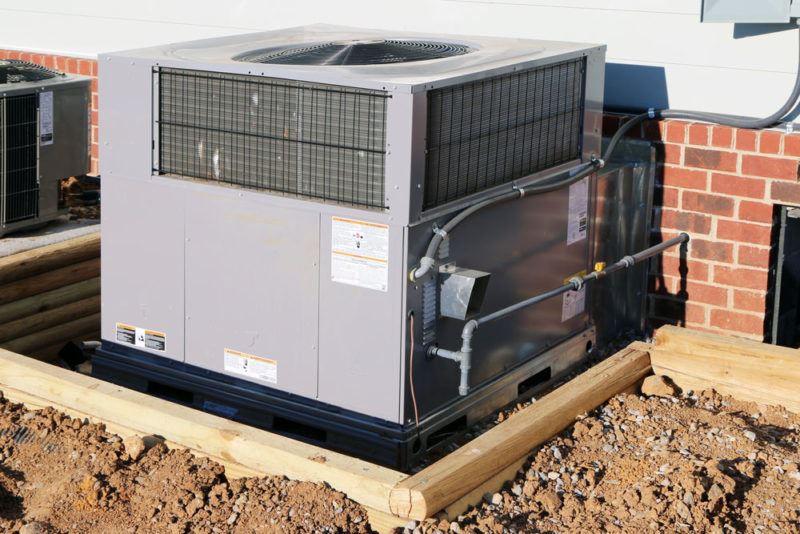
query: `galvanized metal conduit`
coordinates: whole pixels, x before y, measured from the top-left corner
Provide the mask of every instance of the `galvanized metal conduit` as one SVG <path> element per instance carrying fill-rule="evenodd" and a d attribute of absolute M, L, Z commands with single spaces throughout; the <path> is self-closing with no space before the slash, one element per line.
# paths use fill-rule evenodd
<path fill-rule="evenodd" d="M 431 356 L 437 356 L 453 360 L 459 363 L 460 375 L 459 395 L 466 396 L 469 392 L 469 373 L 471 368 L 472 342 L 476 330 L 483 324 L 502 318 L 522 309 L 529 307 L 567 292 L 580 290 L 586 283 L 631 267 L 659 254 L 665 250 L 677 245 L 688 242 L 690 238 L 688 234 L 682 232 L 679 236 L 643 250 L 635 254 L 627 256 L 612 264 L 602 269 L 597 270 L 582 277 L 575 277 L 562 286 L 530 298 L 479 318 L 468 321 L 462 329 L 462 347 L 457 351 L 453 351 L 434 346 L 429 347 L 427 352 Z"/>

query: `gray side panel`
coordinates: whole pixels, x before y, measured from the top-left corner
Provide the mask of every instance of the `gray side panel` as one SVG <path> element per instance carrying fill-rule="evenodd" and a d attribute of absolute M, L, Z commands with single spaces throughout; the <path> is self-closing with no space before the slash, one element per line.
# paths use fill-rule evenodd
<path fill-rule="evenodd" d="M 164 180 L 132 179 L 116 176 L 103 182 L 102 257 L 102 339 L 117 341 L 115 324 L 119 322 L 133 326 L 166 333 L 166 351 L 161 351 L 139 348 L 153 354 L 179 360 L 184 360 L 184 304 L 183 267 L 184 263 L 183 192 L 178 188 Z"/>
<path fill-rule="evenodd" d="M 464 221 L 449 237 L 449 256 L 438 263 L 454 262 L 459 267 L 475 269 L 491 273 L 491 278 L 480 315 L 487 314 L 564 284 L 566 279 L 589 267 L 589 237 L 567 246 L 569 188 L 546 194 L 503 203 L 480 212 Z M 589 321 L 586 311 L 562 322 L 563 297 L 557 297 L 480 327 L 474 339 L 470 385 L 475 387 L 526 361 L 574 333 L 583 330 Z M 454 362 L 440 358 L 430 360 L 425 357 L 422 340 L 423 321 L 417 321 L 415 328 L 416 345 L 414 367 L 416 395 L 421 416 L 458 398 L 459 367 Z M 440 317 L 436 323 L 436 341 L 440 347 L 458 350 L 464 321 Z M 429 222 L 411 228 L 409 263 L 415 266 L 430 237 L 431 229 Z M 423 283 L 409 284 L 408 306 L 415 311 L 416 317 L 423 317 L 422 304 Z M 408 393 L 406 399 L 406 414 L 413 414 Z"/>
<path fill-rule="evenodd" d="M 150 66 L 126 60 L 106 58 L 99 62 L 102 91 L 100 95 L 101 163 L 103 182 L 102 253 L 102 338 L 115 342 L 115 322 L 121 322 L 166 333 L 166 351 L 153 353 L 179 360 L 184 360 L 184 296 L 183 272 L 184 260 L 183 195 L 180 187 L 172 181 L 151 177 L 152 101 L 145 97 L 152 92 Z"/>
<path fill-rule="evenodd" d="M 215 192 L 187 189 L 186 230 L 186 311 L 187 363 L 311 398 L 317 395 L 317 354 L 319 217 L 317 213 L 269 206 L 266 195 L 240 192 L 226 188 L 218 188 Z M 258 357 L 277 361 L 277 382 L 262 381 L 246 375 L 225 371 L 224 349 L 230 349 Z"/>
<path fill-rule="evenodd" d="M 403 241 L 403 226 L 389 226 L 388 291 L 381 291 L 333 282 L 331 278 L 331 217 L 323 215 L 321 221 L 320 276 L 320 332 L 319 397 L 321 401 L 390 421 L 398 421 L 399 376 L 402 356 L 400 352 L 403 315 L 401 298 L 402 284 L 405 277 L 402 253 Z M 371 220 L 362 216 L 360 220 Z"/>
<path fill-rule="evenodd" d="M 89 127 L 90 99 L 89 84 L 80 85 L 70 85 L 53 88 L 53 144 L 40 146 L 40 203 L 39 207 L 40 217 L 45 217 L 58 211 L 58 204 L 60 180 L 72 176 L 86 174 L 89 170 Z"/>

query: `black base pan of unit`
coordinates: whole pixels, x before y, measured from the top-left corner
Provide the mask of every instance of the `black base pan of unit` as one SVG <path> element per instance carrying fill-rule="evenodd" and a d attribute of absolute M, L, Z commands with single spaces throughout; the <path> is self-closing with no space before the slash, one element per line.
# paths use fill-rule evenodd
<path fill-rule="evenodd" d="M 180 362 L 154 356 L 135 349 L 104 341 L 92 360 L 92 375 L 96 377 L 122 386 L 193 407 L 217 415 L 394 468 L 405 469 L 409 466 L 408 454 L 416 437 L 416 430 L 409 431 L 401 426 L 353 412 Z"/>
<path fill-rule="evenodd" d="M 408 471 L 430 452 L 448 446 L 472 426 L 503 406 L 545 387 L 570 367 L 583 359 L 594 338 L 593 329 L 574 334 L 545 352 L 499 377 L 476 388 L 470 395 L 463 397 L 425 417 L 418 428 L 412 423 L 400 425 L 233 377 L 141 351 L 135 348 L 111 342 L 104 341 L 92 360 L 93 376 L 119 385 L 190 406 L 214 414 L 403 471 Z"/>

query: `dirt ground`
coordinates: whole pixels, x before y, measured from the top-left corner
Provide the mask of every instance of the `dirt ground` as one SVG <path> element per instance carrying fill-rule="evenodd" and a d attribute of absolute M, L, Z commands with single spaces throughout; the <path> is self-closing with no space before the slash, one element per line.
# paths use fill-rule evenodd
<path fill-rule="evenodd" d="M 169 450 L 160 443 L 143 452 L 142 440 L 121 441 L 118 436 L 105 432 L 102 426 L 71 419 L 54 410 L 30 411 L 1 399 L 0 404 L 0 532 L 43 533 L 155 533 L 346 532 L 361 533 L 370 532 L 365 511 L 340 493 L 323 486 L 273 477 L 226 480 L 223 466 L 181 450 Z"/>
<path fill-rule="evenodd" d="M 698 395 L 644 396 L 629 394 L 619 395 L 540 448 L 517 479 L 456 520 L 432 519 L 419 524 L 410 522 L 405 531 L 414 533 L 597 532 L 800 532 L 800 416 L 706 392 Z M 324 486 L 272 477 L 227 480 L 221 465 L 157 443 L 146 450 L 141 440 L 122 440 L 99 426 L 72 419 L 51 409 L 32 411 L 0 399 L 0 531 L 32 533 L 189 532 L 370 532 L 365 511 L 342 494 Z"/>

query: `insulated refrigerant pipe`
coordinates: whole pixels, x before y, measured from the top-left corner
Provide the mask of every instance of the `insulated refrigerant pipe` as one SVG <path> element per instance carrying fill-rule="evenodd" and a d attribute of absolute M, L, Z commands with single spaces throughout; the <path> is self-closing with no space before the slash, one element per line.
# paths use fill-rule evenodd
<path fill-rule="evenodd" d="M 665 250 L 677 245 L 688 242 L 690 238 L 688 234 L 682 233 L 676 237 L 623 258 L 612 264 L 581 277 L 575 277 L 565 284 L 561 286 L 484 316 L 468 321 L 462 329 L 462 346 L 457 352 L 431 345 L 427 351 L 430 356 L 437 356 L 453 360 L 458 363 L 461 372 L 459 390 L 460 396 L 466 396 L 469 392 L 469 374 L 471 367 L 472 341 L 476 331 L 480 325 L 499 319 L 520 310 L 550 299 L 567 292 L 580 290 L 586 283 L 597 280 L 615 272 L 629 268 L 659 254 Z"/>
<path fill-rule="evenodd" d="M 739 118 L 713 113 L 678 110 L 658 110 L 652 109 L 645 113 L 635 116 L 623 124 L 612 137 L 602 158 L 594 158 L 588 163 L 580 165 L 553 178 L 523 187 L 514 186 L 513 190 L 485 200 L 460 212 L 440 229 L 434 230 L 435 234 L 418 266 L 410 272 L 409 276 L 412 282 L 418 280 L 433 268 L 437 251 L 444 237 L 454 229 L 463 219 L 484 208 L 508 200 L 521 198 L 527 195 L 540 194 L 566 187 L 603 168 L 624 136 L 632 129 L 646 121 L 660 119 L 692 120 L 712 123 L 744 129 L 761 129 L 773 126 L 784 120 L 800 100 L 800 31 L 798 31 L 798 64 L 794 86 L 788 99 L 776 112 L 767 117 L 757 119 Z"/>

